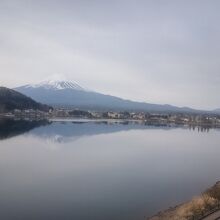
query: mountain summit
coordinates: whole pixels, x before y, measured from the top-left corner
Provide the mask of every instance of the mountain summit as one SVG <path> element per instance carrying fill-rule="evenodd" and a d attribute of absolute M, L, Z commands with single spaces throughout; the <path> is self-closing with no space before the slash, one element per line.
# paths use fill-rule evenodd
<path fill-rule="evenodd" d="M 46 80 L 44 81 L 43 81 L 37 84 L 30 84 L 23 86 L 24 90 L 26 88 L 40 88 L 56 90 L 72 89 L 77 90 L 86 90 L 77 84 L 77 83 L 69 81 L 59 80 Z"/>

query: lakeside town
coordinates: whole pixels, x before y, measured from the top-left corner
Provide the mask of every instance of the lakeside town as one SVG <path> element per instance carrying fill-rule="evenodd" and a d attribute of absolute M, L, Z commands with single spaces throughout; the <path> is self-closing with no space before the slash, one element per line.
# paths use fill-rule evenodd
<path fill-rule="evenodd" d="M 10 112 L 0 114 L 0 117 L 20 119 L 29 119 L 33 120 L 46 119 L 87 119 L 96 120 L 100 119 L 117 120 L 132 120 L 155 124 L 177 124 L 181 125 L 187 124 L 193 126 L 220 127 L 220 114 L 216 114 L 200 113 L 202 114 L 194 113 L 160 113 L 138 112 L 133 112 L 125 111 L 121 112 L 107 111 L 91 111 L 87 110 L 71 109 L 58 108 L 52 109 L 52 108 L 47 112 L 36 110 L 31 109 L 23 110 L 16 109 Z"/>

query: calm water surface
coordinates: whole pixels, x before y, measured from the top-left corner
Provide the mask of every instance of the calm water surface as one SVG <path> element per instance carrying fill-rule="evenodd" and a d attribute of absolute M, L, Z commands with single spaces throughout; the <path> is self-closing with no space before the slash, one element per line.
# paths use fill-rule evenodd
<path fill-rule="evenodd" d="M 145 216 L 149 216 L 160 210 L 177 204 L 187 200 L 206 189 L 220 179 L 220 144 L 220 133 L 218 129 L 203 130 L 173 127 L 159 127 L 130 123 L 126 124 L 114 123 L 89 122 L 85 123 L 77 122 L 55 122 L 51 123 L 41 122 L 4 121 L 0 123 L 0 219 L 17 219 L 21 220 L 32 219 L 48 220 L 52 219 L 75 220 L 143 220 Z"/>

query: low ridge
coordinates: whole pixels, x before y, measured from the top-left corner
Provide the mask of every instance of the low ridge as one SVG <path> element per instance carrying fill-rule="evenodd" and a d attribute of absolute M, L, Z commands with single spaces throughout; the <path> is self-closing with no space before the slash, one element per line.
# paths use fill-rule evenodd
<path fill-rule="evenodd" d="M 50 107 L 48 105 L 44 105 L 35 101 L 32 99 L 18 92 L 11 89 L 9 89 L 5 87 L 0 87 L 0 112 L 6 112 L 11 111 L 15 109 L 23 110 L 27 109 L 31 109 L 45 111 L 49 111 Z"/>

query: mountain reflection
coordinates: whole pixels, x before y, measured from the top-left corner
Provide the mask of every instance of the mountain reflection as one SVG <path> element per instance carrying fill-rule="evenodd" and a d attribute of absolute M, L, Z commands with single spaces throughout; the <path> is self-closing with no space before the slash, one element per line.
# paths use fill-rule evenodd
<path fill-rule="evenodd" d="M 31 132 L 31 134 L 50 141 L 58 143 L 69 142 L 74 141 L 82 137 L 88 136 L 105 134 L 131 130 L 138 130 L 157 129 L 161 129 L 166 130 L 173 129 L 177 128 L 188 129 L 195 131 L 194 129 L 188 126 L 177 125 L 163 124 L 151 124 L 142 122 L 132 121 L 76 121 L 61 121 L 57 122 L 50 123 L 50 126 L 45 126 L 35 130 Z M 199 132 L 208 132 L 209 129 L 202 128 L 204 129 L 198 129 Z"/>
<path fill-rule="evenodd" d="M 35 128 L 42 126 L 44 126 L 49 124 L 51 123 L 46 120 L 35 121 L 25 120 L 21 120 L 5 119 L 1 119 L 0 122 L 0 140 L 1 140 L 13 137 L 30 131 Z"/>
<path fill-rule="evenodd" d="M 192 131 L 204 132 L 208 132 L 210 128 L 209 127 L 185 126 L 181 125 L 161 124 L 150 124 L 145 122 L 131 121 L 68 121 L 60 121 L 50 122 L 46 120 L 37 121 L 4 119 L 0 121 L 0 140 L 23 134 L 27 132 L 30 134 L 43 139 L 58 143 L 69 142 L 74 141 L 82 137 L 96 135 L 112 133 L 123 131 L 134 130 L 159 129 L 167 130 L 177 128 L 188 129 Z"/>
<path fill-rule="evenodd" d="M 133 122 L 125 121 L 85 121 L 87 122 L 81 121 L 62 121 L 58 122 L 54 122 L 49 126 L 42 127 L 31 132 L 31 134 L 33 134 L 41 138 L 43 138 L 57 143 L 68 142 L 74 141 L 82 137 L 96 135 L 112 133 L 137 129 L 150 129 L 161 127 L 159 128 L 168 129 L 172 128 L 169 126 L 152 126 L 150 125 L 146 126 L 142 123 Z"/>

